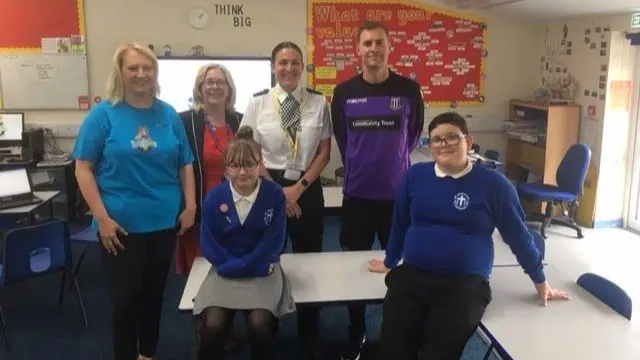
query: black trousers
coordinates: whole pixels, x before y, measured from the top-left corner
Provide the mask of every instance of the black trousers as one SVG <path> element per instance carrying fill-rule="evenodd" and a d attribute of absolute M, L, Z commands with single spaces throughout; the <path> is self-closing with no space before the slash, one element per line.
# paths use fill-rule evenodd
<path fill-rule="evenodd" d="M 319 179 L 314 180 L 303 193 L 298 201 L 302 211 L 302 215 L 299 219 L 293 218 L 288 218 L 287 223 L 287 230 L 291 241 L 293 253 L 322 252 L 324 223 L 323 215 L 324 207 L 324 198 L 321 185 Z M 319 336 L 319 319 L 320 307 L 316 305 L 311 305 L 299 304 L 297 310 L 298 336 L 303 344 L 313 346 L 317 343 Z M 296 183 L 296 181 L 285 179 L 283 170 L 271 170 L 270 168 L 269 173 L 273 180 L 285 187 Z"/>
<path fill-rule="evenodd" d="M 385 279 L 388 288 L 384 302 L 380 341 L 381 359 L 406 360 L 459 360 L 468 341 L 475 331 L 491 298 L 491 291 L 488 281 L 478 276 L 445 276 L 433 274 L 408 264 L 403 264 L 389 272 Z"/>
<path fill-rule="evenodd" d="M 382 249 L 385 249 L 389 240 L 393 215 L 394 201 L 386 201 L 372 200 L 349 197 L 345 196 L 342 203 L 340 241 L 343 250 L 350 251 L 354 251 L 371 250 L 377 234 Z M 350 320 L 349 335 L 351 340 L 359 341 L 366 331 L 366 305 L 355 303 L 347 306 Z"/>
<path fill-rule="evenodd" d="M 101 256 L 107 275 L 113 309 L 113 342 L 114 360 L 136 360 L 139 354 L 144 356 L 151 357 L 155 356 L 158 341 L 160 320 L 165 286 L 168 273 L 172 260 L 177 236 L 175 228 L 156 232 L 132 234 L 119 237 L 125 250 L 120 250 L 116 256 L 109 254 L 101 245 Z"/>

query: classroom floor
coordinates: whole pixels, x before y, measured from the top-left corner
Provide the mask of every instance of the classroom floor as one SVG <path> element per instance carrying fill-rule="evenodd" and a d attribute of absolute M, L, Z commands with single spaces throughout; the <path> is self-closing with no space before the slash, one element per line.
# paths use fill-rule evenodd
<path fill-rule="evenodd" d="M 79 280 L 90 324 L 88 328 L 83 327 L 77 304 L 71 293 L 66 297 L 62 308 L 56 308 L 59 277 L 45 277 L 4 289 L 0 299 L 5 310 L 12 349 L 10 354 L 0 347 L 0 360 L 53 359 L 58 360 L 110 360 L 110 314 L 104 274 L 95 251 L 90 251 L 79 274 Z M 547 260 L 567 275 L 573 278 L 586 271 L 593 271 L 609 277 L 628 290 L 634 299 L 640 300 L 640 286 L 633 278 L 640 268 L 636 255 L 640 249 L 640 237 L 632 233 L 619 229 L 586 230 L 584 239 L 577 239 L 570 232 L 553 226 L 548 232 L 547 247 Z M 188 360 L 191 331 L 189 314 L 177 313 L 177 306 L 185 279 L 172 273 L 168 279 L 162 323 L 161 338 L 157 360 Z M 324 308 L 322 319 L 322 332 L 327 351 L 327 359 L 337 359 L 341 343 L 346 337 L 347 317 L 346 308 L 337 306 Z M 283 319 L 279 339 L 282 350 L 282 359 L 292 360 L 297 359 L 295 335 L 295 316 L 289 316 Z M 368 345 L 362 359 L 375 359 L 375 341 L 378 337 L 380 321 L 380 306 L 371 306 L 368 313 L 369 338 L 373 344 Z M 478 336 L 473 336 L 466 349 L 462 360 L 481 359 L 486 346 Z M 327 219 L 325 235 L 325 250 L 337 250 L 337 226 L 335 220 Z M 229 360 L 249 359 L 246 349 L 240 349 L 230 354 Z M 243 320 L 240 316 L 236 322 L 241 340 L 243 336 Z M 79 248 L 74 250 L 74 254 L 78 253 Z"/>

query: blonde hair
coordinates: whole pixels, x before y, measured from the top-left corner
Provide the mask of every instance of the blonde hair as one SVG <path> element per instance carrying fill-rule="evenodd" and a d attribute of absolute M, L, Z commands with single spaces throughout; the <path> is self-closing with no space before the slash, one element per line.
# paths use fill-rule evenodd
<path fill-rule="evenodd" d="M 158 61 L 156 56 L 148 46 L 135 43 L 123 44 L 115 50 L 112 61 L 112 69 L 109 76 L 106 87 L 107 89 L 107 99 L 111 101 L 114 105 L 124 100 L 125 90 L 122 68 L 124 57 L 127 51 L 134 50 L 152 60 L 154 71 L 154 77 L 155 83 L 153 96 L 158 96 L 160 89 L 158 79 Z"/>
<path fill-rule="evenodd" d="M 253 139 L 253 129 L 248 126 L 242 126 L 237 130 L 236 139 L 229 144 L 225 152 L 224 161 L 226 166 L 233 164 L 241 165 L 250 164 L 261 164 L 262 162 L 261 146 Z"/>
<path fill-rule="evenodd" d="M 234 111 L 236 99 L 236 88 L 232 77 L 228 69 L 224 65 L 213 63 L 201 67 L 197 74 L 193 90 L 193 94 L 194 110 L 200 110 L 204 108 L 202 87 L 207 73 L 211 70 L 217 69 L 222 72 L 227 84 L 228 94 L 225 107 L 230 112 Z"/>

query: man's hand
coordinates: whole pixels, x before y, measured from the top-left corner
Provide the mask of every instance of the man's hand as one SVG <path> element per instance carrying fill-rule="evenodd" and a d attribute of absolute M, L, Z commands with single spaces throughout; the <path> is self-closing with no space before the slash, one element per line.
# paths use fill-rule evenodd
<path fill-rule="evenodd" d="M 547 281 L 543 282 L 544 283 L 535 284 L 536 289 L 538 293 L 541 305 L 546 307 L 549 300 L 568 300 L 571 298 L 567 292 L 555 289 L 552 288 Z"/>

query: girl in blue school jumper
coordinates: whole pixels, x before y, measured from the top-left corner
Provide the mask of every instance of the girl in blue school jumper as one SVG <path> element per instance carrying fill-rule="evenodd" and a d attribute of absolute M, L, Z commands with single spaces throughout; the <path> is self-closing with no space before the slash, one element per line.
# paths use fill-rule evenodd
<path fill-rule="evenodd" d="M 537 292 L 544 305 L 549 300 L 569 298 L 567 294 L 552 288 L 545 279 L 541 256 L 525 224 L 524 213 L 513 185 L 500 173 L 483 166 L 473 166 L 467 155 L 473 143 L 464 118 L 456 113 L 449 112 L 435 116 L 428 128 L 431 148 L 435 162 L 416 164 L 409 169 L 401 182 L 396 199 L 390 240 L 384 261 L 375 259 L 369 265 L 370 271 L 388 273 L 385 280 L 388 288 L 384 301 L 380 340 L 381 359 L 406 360 L 411 359 L 448 360 L 459 359 L 468 340 L 474 333 L 491 299 L 491 292 L 488 280 L 494 259 L 492 235 L 496 226 L 535 286 Z"/>
<path fill-rule="evenodd" d="M 194 300 L 194 315 L 199 315 L 201 320 L 199 354 L 200 360 L 223 359 L 224 347 L 236 311 L 242 311 L 246 314 L 251 347 L 251 359 L 276 359 L 276 344 L 275 335 L 279 317 L 294 311 L 295 307 L 288 282 L 280 265 L 280 254 L 285 245 L 286 233 L 286 200 L 281 186 L 276 183 L 259 177 L 262 160 L 260 147 L 253 139 L 253 133 L 251 127 L 240 127 L 235 140 L 227 148 L 224 158 L 227 174 L 230 180 L 213 189 L 207 196 L 202 207 L 201 232 L 200 244 L 203 256 L 213 265 Z"/>

